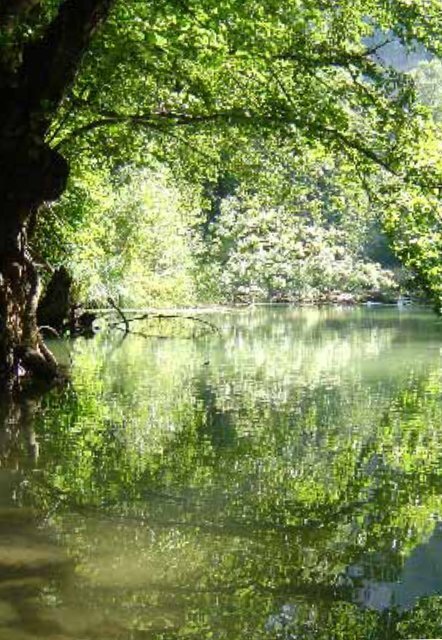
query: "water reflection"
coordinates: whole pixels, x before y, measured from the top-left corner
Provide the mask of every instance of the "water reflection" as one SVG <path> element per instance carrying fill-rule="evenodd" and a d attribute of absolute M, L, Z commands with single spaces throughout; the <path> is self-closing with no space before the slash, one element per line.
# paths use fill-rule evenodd
<path fill-rule="evenodd" d="M 73 378 L 70 388 L 3 409 L 0 486 L 0 639 L 63 638 L 223 639 L 300 638 L 397 638 L 442 636 L 441 567 L 438 558 L 442 535 L 438 522 L 442 509 L 440 324 L 431 314 L 396 310 L 297 310 L 289 307 L 252 309 L 210 318 L 221 326 L 221 333 L 190 340 L 149 340 L 133 337 L 117 344 L 110 335 L 72 344 Z M 4 548 L 15 559 L 11 568 Z"/>
<path fill-rule="evenodd" d="M 438 523 L 429 539 L 417 546 L 405 560 L 396 581 L 380 581 L 362 580 L 363 586 L 357 593 L 356 601 L 365 606 L 379 611 L 395 607 L 399 609 L 409 609 L 416 605 L 417 601 L 424 596 L 431 596 L 435 594 L 442 595 L 442 523 Z M 360 577 L 364 574 L 360 567 L 352 566 L 347 570 L 347 575 Z"/>

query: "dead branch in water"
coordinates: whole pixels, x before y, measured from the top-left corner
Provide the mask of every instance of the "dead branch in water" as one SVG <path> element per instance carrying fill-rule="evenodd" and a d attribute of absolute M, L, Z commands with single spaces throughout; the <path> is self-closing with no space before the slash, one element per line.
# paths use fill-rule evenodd
<path fill-rule="evenodd" d="M 181 319 L 188 320 L 202 324 L 208 327 L 213 331 L 220 333 L 220 330 L 218 326 L 204 319 L 194 316 L 178 314 L 164 314 L 148 313 L 130 318 L 127 318 L 119 308 L 113 303 L 112 305 L 114 309 L 118 311 L 119 315 L 122 317 L 122 321 L 120 321 L 109 323 L 109 327 L 113 328 L 117 327 L 123 323 L 125 324 L 126 333 L 136 333 L 130 329 L 130 323 L 140 321 L 154 319 Z"/>
<path fill-rule="evenodd" d="M 112 308 L 116 310 L 116 311 L 120 316 L 125 326 L 125 334 L 130 333 L 130 330 L 129 321 L 122 310 L 116 303 L 113 299 L 112 297 L 108 296 L 108 301 Z M 122 324 L 120 323 L 115 323 L 118 324 Z M 113 325 L 108 325 L 111 326 Z"/>

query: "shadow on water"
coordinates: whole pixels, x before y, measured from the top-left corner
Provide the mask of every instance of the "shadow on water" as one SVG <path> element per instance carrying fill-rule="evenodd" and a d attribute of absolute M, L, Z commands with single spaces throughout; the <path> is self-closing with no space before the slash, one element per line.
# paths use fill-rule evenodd
<path fill-rule="evenodd" d="M 219 315 L 221 334 L 190 340 L 145 340 L 131 336 L 116 348 L 110 335 L 72 344 L 73 378 L 69 387 L 13 405 L 2 404 L 0 444 L 0 640 L 95 640 L 107 638 L 167 640 L 215 638 L 220 640 L 265 639 L 393 639 L 442 636 L 442 480 L 441 329 L 436 319 L 426 312 L 387 310 L 304 310 L 272 307 Z"/>

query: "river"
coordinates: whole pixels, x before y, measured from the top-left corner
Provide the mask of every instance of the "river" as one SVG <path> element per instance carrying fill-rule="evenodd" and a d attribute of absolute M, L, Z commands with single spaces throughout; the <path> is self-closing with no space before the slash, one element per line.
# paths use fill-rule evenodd
<path fill-rule="evenodd" d="M 0 640 L 147 640 L 376 640 L 442 637 L 442 323 L 430 311 L 389 308 L 353 309 L 300 309 L 282 306 L 248 308 L 209 315 L 220 332 L 164 339 L 103 333 L 94 338 L 56 345 L 60 356 L 71 361 L 71 383 L 43 396 L 36 394 L 0 411 Z"/>

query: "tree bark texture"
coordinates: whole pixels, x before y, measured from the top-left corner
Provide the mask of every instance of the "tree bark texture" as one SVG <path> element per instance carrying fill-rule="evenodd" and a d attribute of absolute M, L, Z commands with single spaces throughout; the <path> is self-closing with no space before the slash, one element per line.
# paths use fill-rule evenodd
<path fill-rule="evenodd" d="M 8 69 L 6 53 L 0 52 L 0 119 L 0 388 L 14 388 L 24 376 L 56 377 L 58 368 L 55 359 L 44 344 L 38 330 L 36 313 L 39 295 L 39 277 L 28 250 L 28 243 L 41 203 L 58 199 L 66 187 L 69 170 L 66 160 L 45 142 L 45 136 L 61 101 L 74 79 L 94 31 L 105 21 L 113 0 L 65 0 L 60 7 L 59 12 L 40 39 L 25 46 L 22 52 L 22 62 L 17 69 Z"/>
<path fill-rule="evenodd" d="M 39 207 L 44 201 L 57 198 L 64 189 L 68 174 L 67 162 L 43 144 L 37 146 L 28 139 L 14 140 L 15 148 L 3 143 L 0 136 L 0 200 L 2 204 L 2 212 L 0 220 L 0 383 L 11 385 L 25 374 L 54 377 L 57 371 L 55 360 L 45 348 L 38 331 L 36 316 L 39 292 L 39 280 L 37 272 L 27 248 L 27 240 Z"/>

